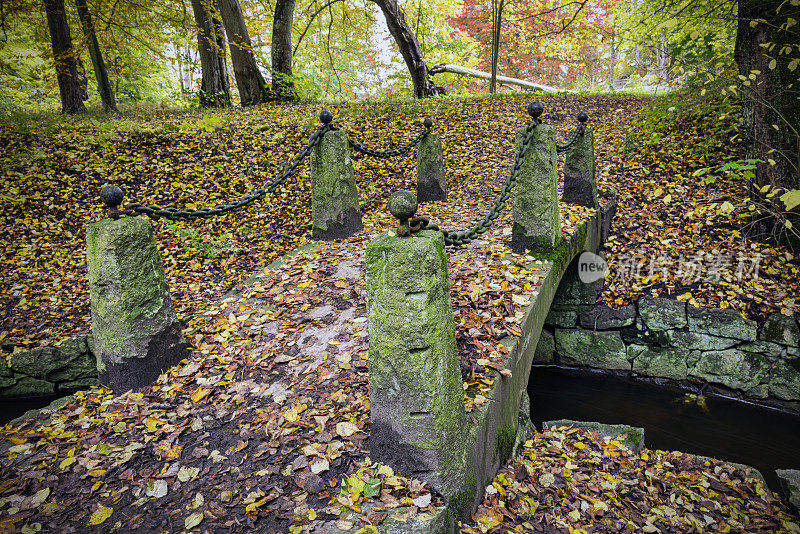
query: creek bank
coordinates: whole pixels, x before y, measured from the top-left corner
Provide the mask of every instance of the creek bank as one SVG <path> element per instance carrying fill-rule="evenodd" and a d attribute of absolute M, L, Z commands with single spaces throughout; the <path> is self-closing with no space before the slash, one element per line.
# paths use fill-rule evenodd
<path fill-rule="evenodd" d="M 665 297 L 644 297 L 619 309 L 595 304 L 601 284 L 584 284 L 574 276 L 567 276 L 560 285 L 540 340 L 534 364 L 552 364 L 620 371 L 634 378 L 665 379 L 713 393 L 779 408 L 794 413 L 800 413 L 800 325 L 795 317 L 772 313 L 760 324 L 729 309 L 699 308 Z"/>

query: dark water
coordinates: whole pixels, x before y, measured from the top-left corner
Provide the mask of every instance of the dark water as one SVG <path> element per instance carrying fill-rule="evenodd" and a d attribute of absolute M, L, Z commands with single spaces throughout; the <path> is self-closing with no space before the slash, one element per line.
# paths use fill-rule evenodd
<path fill-rule="evenodd" d="M 531 403 L 532 420 L 540 430 L 542 421 L 561 419 L 624 424 L 645 428 L 645 444 L 649 449 L 677 450 L 745 464 L 758 469 L 764 476 L 770 488 L 777 491 L 777 478 L 773 470 L 787 468 L 800 469 L 800 417 L 720 397 L 707 397 L 707 413 L 695 405 L 686 406 L 682 402 L 685 393 L 608 375 L 588 374 L 551 367 L 534 367 L 528 387 Z"/>
<path fill-rule="evenodd" d="M 53 401 L 63 396 L 63 395 L 57 395 L 34 397 L 0 401 L 0 425 L 5 424 L 18 417 L 30 410 L 43 408 L 47 406 Z"/>

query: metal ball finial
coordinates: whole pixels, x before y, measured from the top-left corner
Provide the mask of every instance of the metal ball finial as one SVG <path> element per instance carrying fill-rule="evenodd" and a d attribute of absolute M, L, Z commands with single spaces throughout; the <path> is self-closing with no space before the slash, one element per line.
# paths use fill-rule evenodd
<path fill-rule="evenodd" d="M 323 110 L 320 114 L 319 118 L 322 123 L 326 125 L 330 123 L 332 121 L 333 117 L 331 112 L 327 110 Z"/>
<path fill-rule="evenodd" d="M 122 203 L 124 196 L 123 190 L 117 185 L 110 184 L 103 187 L 100 192 L 100 198 L 107 207 L 111 209 L 117 208 Z"/>
<path fill-rule="evenodd" d="M 433 123 L 432 119 L 430 118 L 425 118 L 424 121 L 424 125 L 426 129 L 430 129 L 432 127 Z"/>
<path fill-rule="evenodd" d="M 527 107 L 527 111 L 532 118 L 537 119 L 542 115 L 543 111 L 543 105 L 538 101 L 534 101 Z"/>
<path fill-rule="evenodd" d="M 577 119 L 581 124 L 585 124 L 588 119 L 588 115 L 584 112 L 582 111 L 577 114 Z"/>
<path fill-rule="evenodd" d="M 407 221 L 416 214 L 418 207 L 418 203 L 414 192 L 407 190 L 399 190 L 392 194 L 389 200 L 388 205 L 389 210 L 393 216 L 399 220 L 401 226 L 407 224 Z"/>

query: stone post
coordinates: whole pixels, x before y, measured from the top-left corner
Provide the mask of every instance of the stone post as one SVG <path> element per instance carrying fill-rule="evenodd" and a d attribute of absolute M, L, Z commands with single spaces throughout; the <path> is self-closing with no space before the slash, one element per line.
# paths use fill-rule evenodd
<path fill-rule="evenodd" d="M 531 140 L 527 150 L 523 156 L 523 161 L 513 191 L 513 225 L 511 247 L 514 252 L 522 253 L 528 250 L 535 252 L 545 252 L 553 249 L 561 238 L 561 233 L 556 171 L 556 145 L 554 128 L 548 125 L 538 124 L 533 131 Z M 543 111 L 540 103 L 534 102 L 527 109 L 536 122 Z M 516 133 L 516 147 L 519 149 L 527 129 L 523 128 Z"/>
<path fill-rule="evenodd" d="M 385 233 L 372 241 L 366 251 L 367 305 L 369 340 L 369 384 L 372 424 L 369 445 L 371 457 L 428 482 L 438 491 L 449 496 L 462 485 L 466 451 L 463 445 L 466 419 L 459 359 L 456 346 L 453 314 L 449 289 L 448 270 L 443 237 L 440 232 L 425 230 L 407 237 L 398 237 L 393 233 Z M 417 203 L 411 191 L 401 191 L 391 196 L 390 209 L 397 217 L 398 210 L 407 209 L 405 220 L 414 215 Z"/>
<path fill-rule="evenodd" d="M 181 327 L 174 310 L 165 275 L 150 222 L 141 217 L 127 217 L 116 220 L 108 219 L 87 225 L 87 261 L 93 334 L 100 382 L 118 393 L 152 384 L 158 376 L 186 356 Z M 106 186 L 100 194 L 114 215 L 122 199 L 122 191 L 115 186 Z"/>
<path fill-rule="evenodd" d="M 327 131 L 320 141 L 312 150 L 310 157 L 310 165 L 312 192 L 312 236 L 317 239 L 328 240 L 347 237 L 359 231 L 362 227 L 362 222 L 348 139 L 343 130 Z M 333 119 L 329 112 L 323 111 L 320 117 L 323 123 L 327 124 Z"/>
<path fill-rule="evenodd" d="M 575 142 L 566 152 L 564 168 L 564 187 L 562 199 L 565 203 L 577 204 L 589 208 L 598 209 L 597 190 L 595 172 L 594 141 L 592 129 L 584 126 L 588 117 L 585 113 L 581 112 L 578 117 L 582 131 Z"/>
<path fill-rule="evenodd" d="M 416 192 L 418 202 L 445 200 L 447 196 L 447 185 L 444 171 L 442 146 L 440 134 L 435 132 L 429 132 L 419 143 L 417 151 L 417 183 Z M 425 124 L 429 129 L 432 124 L 431 119 L 426 119 Z"/>

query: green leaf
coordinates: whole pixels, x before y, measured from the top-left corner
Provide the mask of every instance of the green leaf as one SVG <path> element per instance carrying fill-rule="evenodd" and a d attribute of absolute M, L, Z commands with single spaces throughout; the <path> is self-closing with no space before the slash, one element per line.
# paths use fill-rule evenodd
<path fill-rule="evenodd" d="M 381 480 L 378 478 L 372 478 L 365 484 L 363 489 L 363 493 L 366 498 L 372 498 L 377 496 L 380 494 L 381 484 Z"/>

